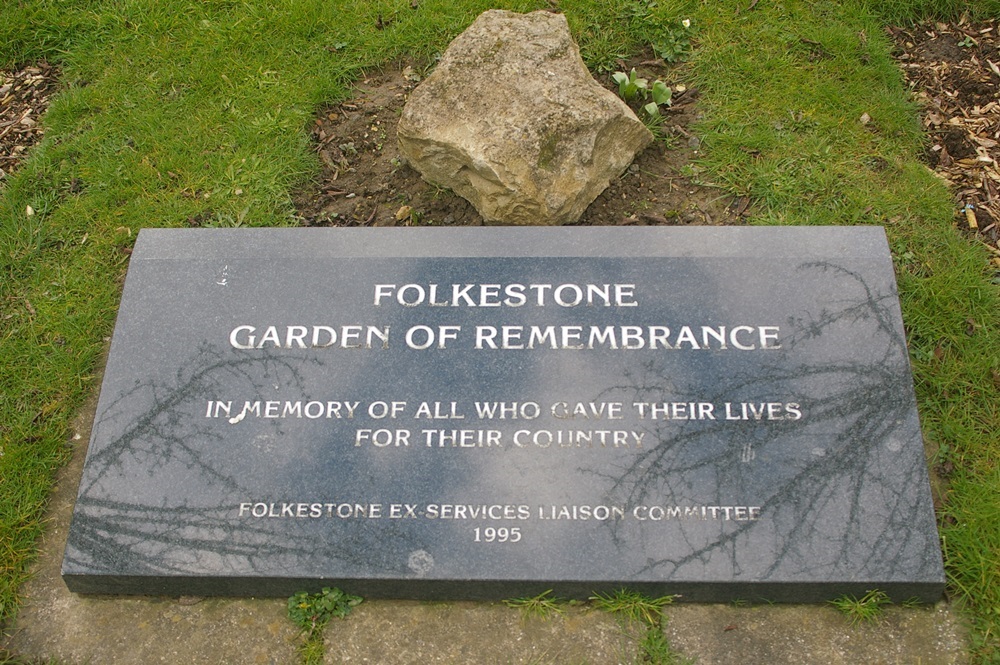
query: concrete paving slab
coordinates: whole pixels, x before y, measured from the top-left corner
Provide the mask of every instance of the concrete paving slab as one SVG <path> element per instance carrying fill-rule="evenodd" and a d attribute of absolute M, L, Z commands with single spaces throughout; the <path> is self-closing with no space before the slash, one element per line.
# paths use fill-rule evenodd
<path fill-rule="evenodd" d="M 935 606 L 907 609 L 896 607 L 888 608 L 879 622 L 850 627 L 843 615 L 833 607 L 813 606 L 777 606 L 737 607 L 722 605 L 675 605 L 667 610 L 668 620 L 665 632 L 671 644 L 682 653 L 696 655 L 698 665 L 759 665 L 783 663 L 802 663 L 830 665 L 963 665 L 969 662 L 965 648 L 965 631 L 957 613 L 945 602 Z"/>
<path fill-rule="evenodd" d="M 361 605 L 346 621 L 331 623 L 326 630 L 326 664 L 389 664 L 404 665 L 474 663 L 521 664 L 564 663 L 633 663 L 635 644 L 611 615 L 589 608 L 569 608 L 561 615 L 546 618 L 522 617 L 519 611 L 500 604 L 472 603 L 433 603 L 375 601 Z"/>

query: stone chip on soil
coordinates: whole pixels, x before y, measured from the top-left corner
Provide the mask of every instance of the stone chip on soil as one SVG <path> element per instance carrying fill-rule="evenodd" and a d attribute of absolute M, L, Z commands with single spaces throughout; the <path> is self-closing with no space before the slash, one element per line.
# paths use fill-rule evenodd
<path fill-rule="evenodd" d="M 472 203 L 487 223 L 551 225 L 575 222 L 587 207 L 652 139 L 651 134 L 620 99 L 597 83 L 585 67 L 564 16 L 543 11 L 522 14 L 495 9 L 486 12 L 452 42 L 434 72 L 414 90 L 404 108 L 398 127 L 400 151 L 426 180 L 451 189 Z"/>

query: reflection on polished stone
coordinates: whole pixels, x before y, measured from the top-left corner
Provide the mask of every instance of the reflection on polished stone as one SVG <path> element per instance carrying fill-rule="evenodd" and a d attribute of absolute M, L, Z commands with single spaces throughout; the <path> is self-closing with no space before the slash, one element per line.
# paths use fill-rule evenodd
<path fill-rule="evenodd" d="M 498 598 L 541 593 L 583 596 L 624 586 L 690 600 L 817 601 L 879 587 L 896 599 L 936 600 L 944 589 L 941 558 L 891 261 L 883 232 L 877 228 L 429 228 L 421 229 L 145 230 L 138 240 L 129 270 L 62 571 L 69 588 L 82 593 L 282 595 L 332 584 L 370 597 Z"/>

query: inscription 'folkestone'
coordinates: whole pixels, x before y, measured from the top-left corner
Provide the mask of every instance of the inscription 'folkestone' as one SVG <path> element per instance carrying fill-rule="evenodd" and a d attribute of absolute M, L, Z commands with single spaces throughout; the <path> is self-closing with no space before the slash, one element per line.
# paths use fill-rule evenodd
<path fill-rule="evenodd" d="M 891 263 L 880 228 L 562 229 L 347 229 L 142 231 L 133 253 L 62 570 L 70 589 L 86 593 L 286 595 L 333 585 L 370 597 L 501 598 L 542 593 L 583 597 L 624 587 L 691 600 L 820 601 L 877 587 L 896 599 L 936 600 L 943 587 L 942 566 Z"/>

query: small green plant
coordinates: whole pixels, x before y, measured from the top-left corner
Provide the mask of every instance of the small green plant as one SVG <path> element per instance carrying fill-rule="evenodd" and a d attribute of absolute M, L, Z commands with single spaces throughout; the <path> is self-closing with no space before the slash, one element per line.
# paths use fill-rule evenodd
<path fill-rule="evenodd" d="M 651 87 L 651 93 L 652 101 L 644 105 L 643 109 L 650 118 L 659 118 L 660 114 L 659 106 L 670 106 L 672 97 L 672 89 L 660 80 L 656 80 Z"/>
<path fill-rule="evenodd" d="M 640 654 L 640 662 L 658 665 L 692 665 L 693 661 L 679 654 L 670 644 L 662 630 L 658 627 L 649 629 L 639 644 Z"/>
<path fill-rule="evenodd" d="M 612 75 L 612 80 L 617 84 L 620 97 L 627 103 L 640 99 L 645 100 L 651 97 L 653 99 L 641 107 L 648 120 L 656 121 L 660 120 L 660 106 L 670 106 L 672 97 L 672 90 L 667 84 L 660 80 L 656 80 L 650 85 L 648 79 L 640 77 L 634 67 L 630 73 L 617 72 Z"/>
<path fill-rule="evenodd" d="M 860 599 L 852 595 L 845 595 L 829 602 L 846 616 L 851 626 L 856 626 L 863 623 L 876 623 L 882 615 L 885 606 L 891 602 L 886 594 L 879 590 L 870 590 Z"/>
<path fill-rule="evenodd" d="M 636 69 L 633 67 L 630 73 L 618 72 L 612 74 L 612 80 L 619 85 L 619 96 L 626 102 L 630 102 L 640 97 L 645 99 L 649 90 L 649 84 L 647 79 L 638 76 Z"/>
<path fill-rule="evenodd" d="M 288 599 L 288 618 L 305 634 L 306 638 L 299 650 L 302 662 L 308 665 L 322 663 L 324 655 L 323 630 L 332 618 L 345 618 L 353 608 L 362 602 L 362 598 L 348 594 L 337 588 L 325 587 L 318 593 L 299 592 Z"/>
<path fill-rule="evenodd" d="M 682 19 L 670 22 L 655 30 L 651 40 L 651 46 L 656 55 L 669 63 L 675 63 L 686 59 L 692 51 L 692 39 L 693 31 L 691 19 Z"/>
<path fill-rule="evenodd" d="M 324 587 L 319 593 L 300 592 L 290 597 L 288 603 L 288 615 L 290 620 L 302 630 L 311 633 L 321 629 L 333 618 L 345 618 L 353 608 L 362 602 L 362 598 L 348 594 L 337 588 Z"/>
<path fill-rule="evenodd" d="M 657 665 L 686 665 L 691 662 L 673 650 L 664 633 L 665 616 L 661 610 L 673 602 L 675 596 L 669 595 L 656 598 L 649 598 L 640 593 L 624 589 L 606 595 L 596 594 L 590 598 L 596 608 L 616 615 L 623 624 L 623 629 L 632 632 L 635 623 L 640 624 L 644 631 L 639 641 L 639 662 Z M 629 628 L 625 623 L 632 623 L 633 627 Z"/>
<path fill-rule="evenodd" d="M 692 51 L 692 38 L 694 31 L 690 18 L 665 20 L 655 0 L 633 0 L 624 4 L 623 13 L 633 32 L 637 37 L 649 43 L 655 53 L 668 63 L 675 63 L 686 59 Z"/>
<path fill-rule="evenodd" d="M 608 595 L 596 594 L 590 598 L 597 608 L 617 615 L 629 620 L 637 621 L 649 626 L 659 627 L 662 616 L 662 609 L 672 603 L 676 596 L 669 595 L 656 598 L 649 598 L 637 592 L 626 589 L 622 589 Z"/>
<path fill-rule="evenodd" d="M 551 597 L 552 590 L 551 589 L 533 597 L 528 597 L 511 599 L 503 601 L 505 605 L 520 610 L 523 618 L 538 617 L 544 619 L 563 613 L 562 600 Z"/>
<path fill-rule="evenodd" d="M 667 106 L 671 104 L 672 98 L 672 91 L 670 87 L 660 80 L 654 82 L 651 91 L 652 101 L 658 105 Z"/>

